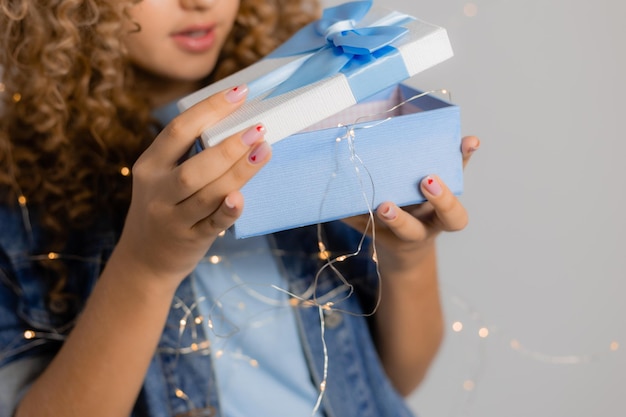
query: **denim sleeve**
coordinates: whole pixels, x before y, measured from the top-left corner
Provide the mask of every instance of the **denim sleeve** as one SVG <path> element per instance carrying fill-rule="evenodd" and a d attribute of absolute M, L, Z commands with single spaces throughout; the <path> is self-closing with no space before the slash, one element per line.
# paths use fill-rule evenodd
<path fill-rule="evenodd" d="M 8 263 L 3 255 L 5 254 L 0 250 L 0 369 L 11 361 L 24 347 L 26 341 L 24 336 L 26 329 L 22 324 L 17 311 L 20 296 L 22 292 L 18 284 L 12 279 L 7 267 Z"/>
<path fill-rule="evenodd" d="M 26 219 L 19 208 L 0 204 L 0 417 L 10 414 L 12 408 L 25 390 L 54 356 L 73 327 L 76 319 L 91 291 L 113 246 L 115 234 L 106 222 L 83 233 L 71 235 L 62 260 L 67 271 L 67 279 L 64 286 L 62 299 L 51 299 L 49 295 L 51 286 L 56 284 L 50 271 L 41 265 L 40 259 L 47 258 L 45 235 L 35 216 Z"/>
<path fill-rule="evenodd" d="M 51 355 L 42 355 L 21 359 L 10 363 L 0 368 L 0 417 L 12 417 L 17 406 L 28 389 L 34 381 L 43 371 L 52 359 Z"/>

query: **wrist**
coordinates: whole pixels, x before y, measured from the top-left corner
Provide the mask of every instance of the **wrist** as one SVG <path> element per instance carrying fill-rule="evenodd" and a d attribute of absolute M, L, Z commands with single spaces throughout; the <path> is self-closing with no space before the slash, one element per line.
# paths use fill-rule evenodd
<path fill-rule="evenodd" d="M 167 298 L 171 300 L 180 282 L 185 278 L 186 274 L 169 274 L 156 271 L 154 267 L 135 257 L 118 244 L 113 251 L 108 261 L 101 278 L 113 281 L 119 286 L 130 292 L 138 294 L 142 296 L 153 296 Z"/>

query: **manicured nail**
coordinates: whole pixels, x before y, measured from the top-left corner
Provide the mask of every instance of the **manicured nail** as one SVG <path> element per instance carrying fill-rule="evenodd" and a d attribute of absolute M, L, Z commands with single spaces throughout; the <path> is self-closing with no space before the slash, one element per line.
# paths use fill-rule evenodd
<path fill-rule="evenodd" d="M 389 220 L 393 220 L 397 217 L 397 213 L 395 209 L 392 205 L 389 205 L 385 210 L 381 211 L 381 215 L 386 219 Z"/>
<path fill-rule="evenodd" d="M 427 177 L 423 179 L 422 183 L 425 188 L 428 192 L 434 196 L 437 196 L 441 194 L 442 190 L 441 184 L 435 178 L 431 176 L 427 176 Z"/>
<path fill-rule="evenodd" d="M 236 103 L 240 101 L 246 96 L 248 92 L 248 88 L 247 85 L 243 84 L 235 87 L 226 92 L 226 100 L 232 103 Z"/>
<path fill-rule="evenodd" d="M 470 155 L 472 154 L 479 149 L 480 145 L 480 140 L 477 139 L 475 144 L 473 146 L 469 146 L 466 150 L 467 154 Z"/>
<path fill-rule="evenodd" d="M 254 150 L 250 153 L 249 157 L 249 161 L 254 164 L 260 163 L 264 161 L 271 152 L 271 148 L 269 144 L 264 141 L 254 148 Z"/>
<path fill-rule="evenodd" d="M 242 140 L 246 145 L 251 146 L 255 143 L 264 135 L 266 131 L 265 127 L 261 124 L 258 124 L 245 131 L 242 136 Z"/>
<path fill-rule="evenodd" d="M 231 202 L 227 195 L 224 201 L 224 203 L 228 208 L 233 209 L 235 208 L 235 204 Z"/>

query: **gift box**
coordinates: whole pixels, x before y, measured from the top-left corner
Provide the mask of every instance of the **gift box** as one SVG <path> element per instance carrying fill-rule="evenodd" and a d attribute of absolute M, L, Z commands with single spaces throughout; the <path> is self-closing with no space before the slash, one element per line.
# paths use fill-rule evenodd
<path fill-rule="evenodd" d="M 462 194 L 463 184 L 460 121 L 460 111 L 457 106 L 431 95 L 426 95 L 406 85 L 398 85 L 382 92 L 330 118 L 274 144 L 272 160 L 242 188 L 246 207 L 234 227 L 235 236 L 242 238 L 368 213 L 384 201 L 392 201 L 401 206 L 421 203 L 426 200 L 419 190 L 419 181 L 427 175 L 436 173 L 456 195 Z"/>
<path fill-rule="evenodd" d="M 273 144 L 339 112 L 371 96 L 451 57 L 452 51 L 446 31 L 441 28 L 396 11 L 372 7 L 372 1 L 357 1 L 326 9 L 321 19 L 305 27 L 266 58 L 222 80 L 204 88 L 180 100 L 177 105 L 181 111 L 217 92 L 246 83 L 250 90 L 246 102 L 235 112 L 202 133 L 203 146 L 212 146 L 227 137 L 260 122 L 266 126 L 266 141 Z"/>
<path fill-rule="evenodd" d="M 246 83 L 250 90 L 246 102 L 235 112 L 202 133 L 201 142 L 204 147 L 212 146 L 229 136 L 262 121 L 267 130 L 265 138 L 273 147 L 272 160 L 242 189 L 245 199 L 245 209 L 233 228 L 237 237 L 242 238 L 338 219 L 371 211 L 382 201 L 390 200 L 401 206 L 425 201 L 418 188 L 419 180 L 430 173 L 438 173 L 456 195 L 462 191 L 462 157 L 460 149 L 459 108 L 428 94 L 388 112 L 393 107 L 419 93 L 400 82 L 451 57 L 452 51 L 445 29 L 396 11 L 372 7 L 372 1 L 356 1 L 325 10 L 321 19 L 305 27 L 265 59 L 180 100 L 177 107 L 182 111 L 210 95 Z M 363 115 L 376 115 L 366 120 Z"/>

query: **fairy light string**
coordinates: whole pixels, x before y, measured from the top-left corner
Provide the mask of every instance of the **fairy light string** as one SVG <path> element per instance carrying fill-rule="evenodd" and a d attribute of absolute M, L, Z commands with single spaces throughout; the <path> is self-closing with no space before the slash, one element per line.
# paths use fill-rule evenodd
<path fill-rule="evenodd" d="M 372 115 L 359 117 L 354 124 L 345 126 L 345 134 L 341 137 L 336 138 L 335 144 L 347 141 L 349 149 L 350 160 L 360 184 L 360 188 L 367 211 L 368 220 L 357 247 L 353 253 L 337 255 L 333 258 L 328 250 L 322 235 L 322 227 L 318 223 L 318 257 L 325 262 L 316 274 L 312 285 L 301 295 L 292 294 L 286 290 L 273 286 L 276 290 L 288 293 L 292 300 L 299 300 L 291 303 L 295 307 L 305 307 L 316 306 L 319 312 L 320 326 L 320 335 L 322 339 L 324 365 L 322 380 L 319 386 L 319 394 L 318 399 L 312 411 L 312 416 L 319 410 L 326 388 L 328 373 L 329 356 L 325 339 L 325 311 L 336 311 L 349 314 L 355 313 L 341 310 L 336 306 L 354 294 L 354 288 L 337 268 L 336 263 L 343 262 L 351 257 L 359 255 L 362 251 L 365 240 L 369 231 L 371 237 L 372 259 L 376 267 L 377 278 L 379 282 L 377 299 L 373 310 L 361 315 L 372 316 L 377 310 L 381 300 L 380 285 L 381 277 L 377 260 L 374 220 L 374 210 L 373 205 L 375 188 L 373 179 L 365 164 L 356 151 L 355 139 L 357 129 L 367 129 L 377 126 L 392 118 L 390 117 L 372 124 L 363 126 L 354 126 L 365 118 L 379 116 L 380 114 Z M 317 290 L 320 276 L 328 268 L 342 282 L 334 290 L 320 297 Z M 432 92 L 425 93 L 416 95 L 386 110 L 382 114 L 389 114 L 400 107 Z M 332 173 L 320 206 L 320 219 L 327 194 L 332 186 L 332 180 L 338 176 L 338 168 Z M 325 301 L 344 291 L 346 290 L 345 298 L 340 298 L 336 301 Z M 368 181 L 373 196 L 368 197 L 364 180 Z M 234 280 L 238 286 L 243 285 L 235 273 Z M 215 257 L 211 257 L 211 262 L 219 262 L 225 260 Z M 339 167 L 339 161 L 335 160 L 335 166 Z M 212 306 L 219 306 L 218 300 Z M 334 152 L 337 158 L 338 152 Z"/>
<path fill-rule="evenodd" d="M 483 341 L 490 339 L 497 338 L 515 352 L 534 361 L 554 365 L 576 365 L 589 363 L 599 360 L 607 354 L 617 352 L 620 348 L 620 343 L 616 340 L 612 340 L 606 343 L 605 349 L 591 353 L 579 354 L 552 354 L 532 349 L 523 344 L 518 337 L 511 337 L 503 330 L 498 329 L 493 325 L 487 324 L 487 322 L 478 309 L 473 306 L 466 300 L 459 296 L 451 293 L 447 298 L 451 300 L 454 306 L 459 307 L 469 317 L 469 321 L 479 327 L 476 336 Z M 452 332 L 458 334 L 468 331 L 464 323 L 468 322 L 455 318 L 450 325 Z"/>
<path fill-rule="evenodd" d="M 382 112 L 358 117 L 354 123 L 340 126 L 345 128 L 343 136 L 336 139 L 336 146 L 347 141 L 354 170 L 359 179 L 368 218 L 364 232 L 355 250 L 348 254 L 334 254 L 329 251 L 323 237 L 321 225 L 317 227 L 318 253 L 311 255 L 323 262 L 316 274 L 312 284 L 304 293 L 298 295 L 276 286 L 272 288 L 289 296 L 286 302 L 277 298 L 273 299 L 255 290 L 253 283 L 247 282 L 233 272 L 233 288 L 241 288 L 266 304 L 269 308 L 318 308 L 320 323 L 319 335 L 322 341 L 323 368 L 322 379 L 318 387 L 319 396 L 312 409 L 312 416 L 320 409 L 329 375 L 329 354 L 326 343 L 326 315 L 330 312 L 355 313 L 341 310 L 341 302 L 354 295 L 354 288 L 338 269 L 336 265 L 362 253 L 368 232 L 370 236 L 371 257 L 375 264 L 379 282 L 381 278 L 377 261 L 373 203 L 374 185 L 365 162 L 360 159 L 357 150 L 359 130 L 375 127 L 391 119 L 395 110 L 424 96 L 436 93 L 452 96 L 447 90 L 431 90 L 411 97 Z M 533 361 L 552 365 L 575 366 L 600 360 L 621 351 L 619 340 L 611 340 L 603 350 L 586 354 L 556 355 L 534 350 L 522 343 L 518 337 L 508 337 L 487 323 L 478 310 L 461 297 L 443 294 L 456 306 L 462 309 L 477 328 L 476 336 L 480 342 L 480 351 L 472 370 L 460 384 L 466 395 L 463 408 L 467 409 L 471 404 L 481 377 L 486 359 L 485 342 L 497 337 L 504 341 L 503 346 Z M 178 355 L 201 354 L 212 354 L 218 358 L 227 353 L 223 349 L 214 351 L 209 340 L 198 335 L 197 326 L 205 325 L 212 329 L 220 309 L 220 299 L 224 293 L 212 301 L 201 297 L 188 305 L 181 299 L 173 300 L 172 308 L 183 312 L 178 328 L 179 342 L 175 347 L 158 347 L 160 351 Z M 62 342 L 73 325 L 73 321 L 54 331 L 43 331 L 36 329 L 27 329 L 0 352 L 1 359 L 49 342 Z M 45 261 L 54 262 L 74 261 L 101 264 L 102 260 L 69 253 L 50 252 L 30 255 L 29 260 L 33 262 Z M 13 184 L 24 230 L 32 242 L 33 234 L 27 196 L 22 193 L 12 169 L 9 173 L 13 178 Z M 339 280 L 340 284 L 325 294 L 319 295 L 317 289 L 318 281 L 322 273 L 329 269 Z M 230 263 L 249 254 L 241 252 L 230 256 L 209 256 L 201 261 L 212 263 Z M 468 321 L 455 317 L 450 324 L 451 331 L 455 334 L 468 333 Z M 252 368 L 261 366 L 257 360 L 240 352 L 228 352 Z M 199 304 L 211 302 L 211 317 L 203 317 L 198 311 Z M 287 256 L 301 256 L 282 250 L 268 249 L 275 259 Z M 179 386 L 173 391 L 176 397 L 186 401 L 191 400 Z M 374 309 L 362 315 L 369 316 L 374 315 L 382 298 L 379 291 Z M 119 167 L 119 174 L 124 177 L 132 175 L 129 167 Z M 191 343 L 183 346 L 182 335 L 186 332 L 191 332 Z M 227 338 L 233 333 L 245 330 L 232 324 L 232 333 L 221 335 Z M 12 98 L 16 104 L 22 99 L 20 93 L 13 93 Z M 362 121 L 373 118 L 380 119 L 363 126 Z M 336 171 L 328 181 L 327 192 L 331 187 Z M 251 326 L 262 326 L 262 321 L 247 323 Z M 325 203 L 325 194 L 320 206 L 320 215 Z M 5 86 L 0 83 L 0 94 L 6 91 Z M 11 168 L 11 151 L 9 147 L 8 157 Z M 226 316 L 219 320 L 227 320 Z M 372 194 L 368 195 L 368 188 Z"/>
<path fill-rule="evenodd" d="M 485 373 L 488 359 L 487 346 L 489 342 L 496 343 L 531 361 L 554 366 L 580 366 L 612 358 L 620 349 L 620 343 L 617 339 L 605 343 L 605 347 L 596 351 L 588 353 L 566 354 L 553 354 L 533 349 L 523 344 L 518 337 L 509 335 L 506 329 L 497 327 L 486 319 L 481 312 L 466 299 L 458 295 L 447 285 L 442 285 L 442 296 L 451 302 L 451 306 L 457 307 L 461 311 L 452 315 L 448 324 L 448 329 L 453 334 L 452 342 L 462 343 L 465 351 L 470 351 L 466 338 L 462 341 L 458 337 L 464 335 L 477 341 L 477 348 L 473 362 L 469 364 L 468 370 L 465 378 L 460 381 L 459 386 L 462 394 L 452 403 L 452 408 L 448 415 L 452 417 L 470 415 L 470 411 L 477 396 L 477 392 Z"/>
<path fill-rule="evenodd" d="M 374 199 L 374 182 L 366 166 L 357 153 L 355 141 L 357 130 L 370 128 L 383 123 L 390 118 L 365 126 L 354 126 L 365 117 L 361 116 L 353 125 L 345 125 L 344 136 L 337 138 L 336 143 L 347 142 L 349 149 L 350 160 L 358 177 L 363 199 L 367 210 L 368 221 L 357 247 L 354 252 L 347 254 L 340 254 L 333 257 L 324 241 L 320 225 L 318 225 L 318 258 L 324 262 L 323 266 L 318 270 L 311 286 L 303 294 L 297 295 L 278 287 L 272 286 L 275 290 L 287 293 L 290 297 L 289 306 L 302 308 L 317 307 L 319 312 L 320 326 L 320 336 L 322 340 L 324 364 L 318 399 L 312 410 L 313 415 L 319 410 L 327 385 L 329 357 L 325 337 L 325 312 L 334 311 L 350 314 L 354 313 L 342 310 L 336 306 L 354 294 L 354 288 L 338 269 L 335 264 L 345 261 L 351 257 L 359 255 L 362 251 L 369 231 L 371 239 L 372 259 L 376 266 L 377 279 L 381 279 L 377 261 L 376 250 L 373 203 Z M 281 303 L 255 291 L 252 285 L 244 283 L 237 274 L 231 273 L 234 284 L 232 288 L 212 301 L 208 321 L 208 328 L 215 332 L 216 312 L 222 308 L 220 299 L 230 291 L 239 288 L 245 289 L 248 293 L 271 307 L 278 307 Z M 339 278 L 340 284 L 324 295 L 318 295 L 318 283 L 322 273 L 327 269 L 331 271 L 333 275 Z M 230 256 L 210 255 L 207 260 L 213 264 L 230 262 Z M 391 112 L 403 105 L 424 96 L 429 93 L 424 93 L 410 98 L 390 109 L 386 110 L 384 114 Z M 242 331 L 241 327 L 233 325 L 231 331 L 218 336 L 227 338 L 233 334 Z M 375 305 L 371 312 L 364 313 L 365 316 L 373 315 L 376 311 L 380 302 L 381 296 L 379 291 Z M 188 313 L 181 322 L 179 333 L 182 334 L 188 322 Z M 338 175 L 336 170 L 330 177 L 326 193 L 332 186 L 332 179 Z M 372 191 L 372 196 L 368 197 L 365 184 L 365 180 L 369 181 L 369 186 Z M 256 366 L 258 362 L 253 359 L 243 355 L 245 360 Z M 320 206 L 320 218 L 325 200 L 325 194 Z M 223 355 L 225 351 L 221 350 L 214 353 L 218 357 Z M 227 320 L 220 312 L 220 320 Z M 372 117 L 377 115 L 364 116 Z"/>

